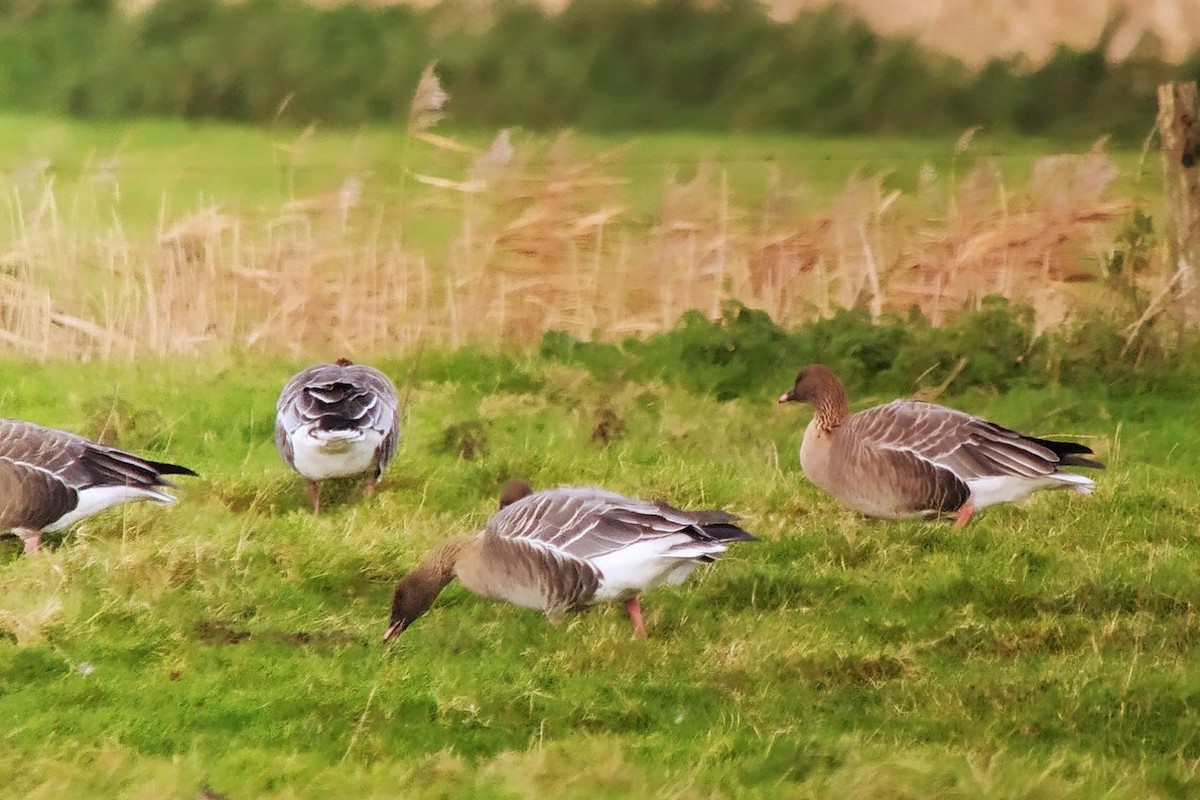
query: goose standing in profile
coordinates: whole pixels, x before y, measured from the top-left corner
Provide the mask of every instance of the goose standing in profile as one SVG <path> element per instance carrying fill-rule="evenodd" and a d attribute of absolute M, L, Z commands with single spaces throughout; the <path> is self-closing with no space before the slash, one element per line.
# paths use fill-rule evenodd
<path fill-rule="evenodd" d="M 39 550 L 41 532 L 57 532 L 84 518 L 115 505 L 144 500 L 168 504 L 177 501 L 162 489 L 171 486 L 164 475 L 197 475 L 192 469 L 169 463 L 152 461 L 115 448 L 103 445 L 74 434 L 17 420 L 0 419 L 0 533 L 11 532 L 23 539 L 26 554 Z"/>
<path fill-rule="evenodd" d="M 383 373 L 369 366 L 355 364 L 344 358 L 334 363 L 316 365 L 303 370 L 292 377 L 284 387 L 278 400 L 274 439 L 282 459 L 305 479 L 307 493 L 315 514 L 320 512 L 320 480 L 365 474 L 364 495 L 372 498 L 379 477 L 394 455 L 400 431 L 399 404 L 395 387 Z"/>
<path fill-rule="evenodd" d="M 480 534 L 452 539 L 431 550 L 414 570 L 400 579 L 395 589 L 386 641 L 401 632 L 426 611 L 443 588 L 456 577 L 472 593 L 544 612 L 552 622 L 559 622 L 565 613 L 601 602 L 623 602 L 639 638 L 647 636 L 638 594 L 659 584 L 679 584 L 699 564 L 717 560 L 730 542 L 755 539 L 736 524 L 736 516 L 721 510 L 684 511 L 663 502 L 646 502 L 595 488 L 563 487 L 519 496 L 500 508 Z M 520 483 L 510 482 L 515 494 L 520 494 Z"/>
<path fill-rule="evenodd" d="M 780 397 L 778 402 L 799 401 L 811 404 L 816 411 L 804 433 L 799 457 L 806 476 L 816 485 L 852 509 L 868 516 L 896 519 L 957 514 L 955 528 L 964 527 L 976 511 L 990 505 L 1024 499 L 1040 489 L 1071 488 L 1083 494 L 1091 493 L 1095 483 L 1085 476 L 1061 471 L 1064 466 L 1103 468 L 1101 463 L 1084 457 L 1093 451 L 1081 444 L 1030 437 L 961 411 L 918 400 L 898 400 L 851 414 L 844 386 L 828 367 L 816 363 L 801 370 L 792 389 Z"/>

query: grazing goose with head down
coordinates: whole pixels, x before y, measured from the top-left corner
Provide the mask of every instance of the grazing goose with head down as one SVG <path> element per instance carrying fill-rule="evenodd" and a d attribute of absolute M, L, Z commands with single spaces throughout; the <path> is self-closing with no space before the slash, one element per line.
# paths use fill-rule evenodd
<path fill-rule="evenodd" d="M 735 523 L 736 516 L 721 510 L 683 511 L 663 502 L 646 502 L 595 488 L 563 487 L 524 495 L 505 504 L 478 535 L 452 539 L 432 550 L 396 587 L 385 641 L 401 632 L 426 611 L 443 588 L 456 576 L 472 593 L 544 612 L 553 623 L 566 613 L 600 602 L 624 602 L 638 637 L 646 635 L 638 593 L 663 583 L 678 584 L 699 564 L 717 560 L 730 542 L 755 539 Z M 520 493 L 520 485 L 510 481 L 515 495 Z"/>
<path fill-rule="evenodd" d="M 11 531 L 23 539 L 26 553 L 37 552 L 41 533 L 59 531 L 86 517 L 116 505 L 143 500 L 172 504 L 176 499 L 162 490 L 172 485 L 163 477 L 167 475 L 197 475 L 192 470 L 174 464 L 152 461 L 115 448 L 99 444 L 74 434 L 16 420 L 0 419 L 0 533 Z"/>
<path fill-rule="evenodd" d="M 499 497 L 499 508 L 503 509 L 517 501 L 533 493 L 533 490 L 530 484 L 524 480 L 519 478 L 514 478 L 509 480 L 502 486 Z"/>
<path fill-rule="evenodd" d="M 318 481 L 333 478 L 365 475 L 364 495 L 373 496 L 378 478 L 394 455 L 400 431 L 399 404 L 394 385 L 383 373 L 369 366 L 355 364 L 344 358 L 335 363 L 312 366 L 294 375 L 284 387 L 278 400 L 274 441 L 283 460 L 305 479 L 307 493 L 315 514 L 320 512 L 320 492 Z"/>
<path fill-rule="evenodd" d="M 869 516 L 896 519 L 957 514 L 955 527 L 962 528 L 977 510 L 992 504 L 1021 500 L 1041 489 L 1070 488 L 1087 495 L 1095 487 L 1092 479 L 1059 470 L 1064 466 L 1103 468 L 1101 463 L 1084 457 L 1093 451 L 1084 445 L 1027 436 L 966 413 L 923 401 L 897 400 L 850 415 L 846 391 L 831 369 L 816 363 L 801 370 L 792 389 L 780 397 L 778 402 L 797 401 L 810 403 L 816 411 L 803 436 L 799 459 L 808 479 L 852 509 Z"/>

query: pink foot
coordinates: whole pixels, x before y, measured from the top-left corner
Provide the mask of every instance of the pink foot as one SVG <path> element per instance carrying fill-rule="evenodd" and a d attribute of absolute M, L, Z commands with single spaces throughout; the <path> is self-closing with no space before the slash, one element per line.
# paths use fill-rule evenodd
<path fill-rule="evenodd" d="M 635 596 L 627 600 L 625 606 L 635 630 L 636 635 L 640 638 L 647 638 L 641 607 L 638 598 Z"/>
<path fill-rule="evenodd" d="M 966 526 L 976 511 L 974 507 L 969 501 L 961 507 L 954 524 L 954 529 L 960 529 Z"/>
<path fill-rule="evenodd" d="M 19 529 L 15 531 L 22 539 L 24 544 L 24 554 L 29 555 L 38 552 L 40 548 L 40 531 L 27 529 Z"/>

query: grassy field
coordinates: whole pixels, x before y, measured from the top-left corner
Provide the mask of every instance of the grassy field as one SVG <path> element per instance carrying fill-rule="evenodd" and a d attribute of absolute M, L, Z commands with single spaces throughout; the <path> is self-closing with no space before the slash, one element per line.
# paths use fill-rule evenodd
<path fill-rule="evenodd" d="M 27 115 L 0 114 L 0 165 L 12 189 L 39 188 L 43 171 L 52 178 L 63 209 L 98 207 L 97 224 L 111 223 L 114 210 L 131 231 L 153 230 L 163 217 L 180 216 L 214 204 L 232 214 L 273 214 L 285 203 L 335 188 L 348 177 L 361 178 L 370 205 L 396 205 L 405 190 L 416 207 L 436 211 L 438 193 L 412 179 L 410 172 L 459 179 L 497 132 L 447 129 L 443 134 L 462 147 L 454 151 L 408 136 L 402 127 L 271 129 L 214 124 L 200 126 L 176 121 L 88 122 Z M 669 132 L 570 136 L 579 159 L 598 159 L 611 166 L 626 186 L 620 197 L 641 215 L 655 214 L 665 177 L 691 177 L 700 163 L 729 166 L 732 204 L 752 207 L 765 201 L 772 172 L 803 185 L 809 209 L 820 208 L 839 195 L 852 174 L 887 173 L 887 188 L 915 192 L 924 164 L 945 175 L 984 159 L 994 160 L 1010 183 L 1022 185 L 1037 160 L 1049 154 L 1086 151 L 1091 141 L 1065 142 L 975 134 L 956 151 L 956 139 L 903 137 L 819 138 L 778 134 L 727 135 Z M 1139 152 L 1117 149 L 1112 153 L 1121 170 L 1118 193 L 1153 198 L 1159 194 L 1156 163 L 1142 164 Z M 512 142 L 529 160 L 544 156 L 559 134 L 512 130 Z"/>
<path fill-rule="evenodd" d="M 207 786 L 225 797 L 531 797 L 1180 798 L 1200 795 L 1195 514 L 1200 502 L 1200 457 L 1188 448 L 1200 415 L 1180 380 L 1093 386 L 1078 375 L 1112 376 L 1111 363 L 1161 364 L 1171 322 L 1144 312 L 1168 275 L 1151 234 L 1118 240 L 1132 207 L 1159 221 L 1159 184 L 1139 154 L 964 136 L 959 142 L 691 136 L 551 137 L 512 131 L 509 150 L 490 146 L 497 133 L 257 130 L 150 122 L 108 126 L 0 116 L 4 176 L 0 263 L 0 414 L 76 431 L 196 468 L 174 508 L 129 507 L 92 518 L 29 559 L 12 537 L 0 541 L 0 796 L 194 798 Z M 574 340 L 615 340 L 670 329 L 688 308 L 715 318 L 733 297 L 791 327 L 851 305 L 870 311 L 801 339 L 811 356 L 842 365 L 898 357 L 895 332 L 864 333 L 867 320 L 894 311 L 919 333 L 890 368 L 898 392 L 952 385 L 944 400 L 1032 433 L 1083 439 L 1109 464 L 1093 497 L 1041 496 L 1023 508 L 988 509 L 971 527 L 868 521 L 842 510 L 803 480 L 795 453 L 807 411 L 774 403 L 801 365 L 769 357 L 780 337 L 751 317 L 734 343 L 718 331 L 635 355 L 631 346 L 570 358 Z M 683 505 L 731 508 L 759 538 L 681 586 L 644 598 L 650 639 L 636 641 L 620 608 L 597 608 L 554 628 L 535 613 L 479 600 L 455 586 L 395 644 L 381 646 L 393 582 L 438 541 L 482 527 L 510 476 L 540 485 L 591 484 Z M 299 366 L 344 354 L 378 364 L 403 388 L 406 428 L 398 458 L 370 503 L 350 484 L 332 488 L 328 513 L 315 519 L 271 443 L 275 396 Z M 1037 299 L 1039 326 L 1065 310 L 1083 329 L 1042 348 L 1025 322 L 1006 327 L 984 314 L 942 344 L 907 312 L 915 304 L 932 320 L 982 306 L 990 292 Z M 1069 386 L 1022 380 L 1012 366 L 1074 377 Z M 1126 273 L 1104 273 L 1118 245 Z"/>
<path fill-rule="evenodd" d="M 175 508 L 129 507 L 82 523 L 42 556 L 24 558 L 7 538 L 0 568 L 0 796 L 30 798 L 93 797 L 196 798 L 204 785 L 230 798 L 391 797 L 1185 798 L 1200 795 L 1200 651 L 1195 518 L 1200 504 L 1200 455 L 1189 447 L 1200 418 L 1193 401 L 1074 390 L 973 391 L 942 399 L 1020 429 L 1085 440 L 1108 465 L 1093 496 L 1042 495 L 1025 507 L 987 509 L 969 528 L 862 520 L 818 493 L 799 472 L 795 448 L 808 411 L 773 403 L 800 365 L 780 364 L 754 395 L 723 403 L 660 380 L 622 381 L 526 353 L 432 349 L 418 356 L 376 362 L 403 387 L 406 429 L 399 454 L 374 501 L 364 503 L 353 485 L 338 487 L 328 513 L 314 519 L 270 441 L 275 395 L 301 361 L 235 356 L 91 363 L 0 361 L 0 413 L 84 432 L 189 465 L 203 476 L 181 482 Z M 619 608 L 594 609 L 554 628 L 535 613 L 485 601 L 453 585 L 395 644 L 381 646 L 392 582 L 437 541 L 482 526 L 501 482 L 515 474 L 541 485 L 592 484 L 685 505 L 734 509 L 762 541 L 743 545 L 678 589 L 661 589 L 644 598 L 650 639 L 637 641 Z"/>

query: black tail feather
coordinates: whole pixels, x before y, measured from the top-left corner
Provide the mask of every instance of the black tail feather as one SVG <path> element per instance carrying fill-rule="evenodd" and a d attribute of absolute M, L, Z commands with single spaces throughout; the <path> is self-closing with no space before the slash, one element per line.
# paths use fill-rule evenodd
<path fill-rule="evenodd" d="M 758 538 L 736 525 L 725 522 L 701 523 L 701 527 L 707 535 L 718 541 L 724 542 L 737 541 L 756 541 Z"/>
<path fill-rule="evenodd" d="M 198 473 L 186 467 L 170 463 L 146 460 L 146 462 L 158 472 L 164 475 L 182 475 L 198 477 Z"/>
<path fill-rule="evenodd" d="M 1081 456 L 1093 454 L 1093 450 L 1087 446 L 1074 442 L 1041 439 L 1034 437 L 1027 437 L 1031 440 L 1055 453 L 1063 466 L 1072 466 L 1104 469 L 1104 465 L 1096 460 L 1084 458 Z"/>
<path fill-rule="evenodd" d="M 1105 464 L 1092 459 L 1088 459 L 1073 455 L 1067 455 L 1060 458 L 1060 463 L 1065 466 L 1070 466 L 1085 467 L 1099 469 L 1105 469 Z"/>
<path fill-rule="evenodd" d="M 738 515 L 719 509 L 697 510 L 682 510 L 663 500 L 655 500 L 654 505 L 664 512 L 683 515 L 690 517 L 694 520 L 694 524 L 702 530 L 708 536 L 717 541 L 753 541 L 757 538 L 734 523 L 739 519 Z"/>

